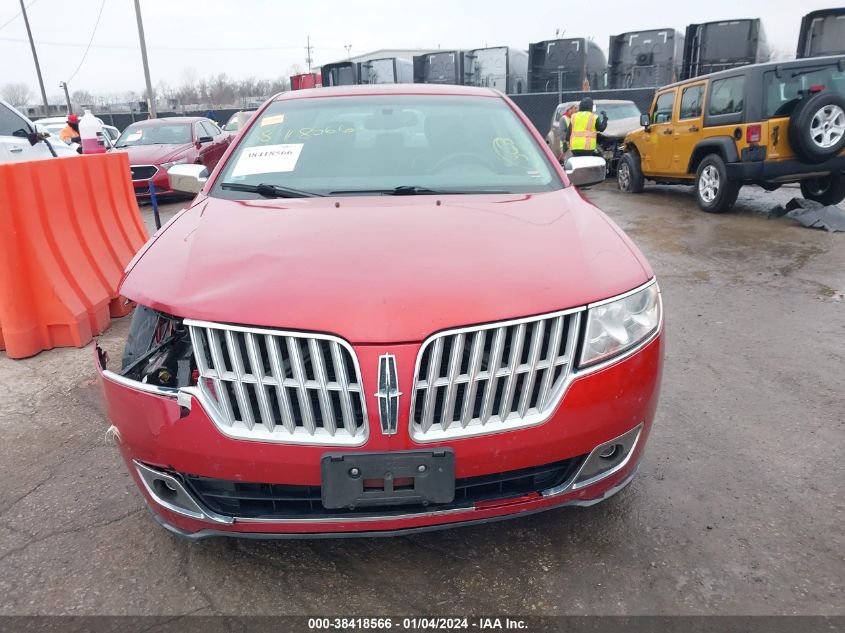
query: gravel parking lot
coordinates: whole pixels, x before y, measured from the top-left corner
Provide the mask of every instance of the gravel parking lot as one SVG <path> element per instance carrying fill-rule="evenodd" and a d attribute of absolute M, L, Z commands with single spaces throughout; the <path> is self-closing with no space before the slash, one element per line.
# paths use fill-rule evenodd
<path fill-rule="evenodd" d="M 154 524 L 115 449 L 104 435 L 108 426 L 95 377 L 92 348 L 54 350 L 17 362 L 0 355 L 0 584 L 0 614 L 404 614 L 495 613 L 522 614 L 845 614 L 845 549 L 843 499 L 843 371 L 845 355 L 845 235 L 805 229 L 789 219 L 767 220 L 765 211 L 799 193 L 793 188 L 771 193 L 746 187 L 734 212 L 716 216 L 699 212 L 687 188 L 653 187 L 641 196 L 621 195 L 610 182 L 586 193 L 634 238 L 654 266 L 663 290 L 667 320 L 667 352 L 661 405 L 646 457 L 635 483 L 609 502 L 588 509 L 564 509 L 506 522 L 391 539 L 298 541 L 211 540 L 188 544 Z M 123 318 L 102 339 L 117 354 L 129 325 Z M 171 203 L 162 209 L 166 218 L 180 206 Z"/>

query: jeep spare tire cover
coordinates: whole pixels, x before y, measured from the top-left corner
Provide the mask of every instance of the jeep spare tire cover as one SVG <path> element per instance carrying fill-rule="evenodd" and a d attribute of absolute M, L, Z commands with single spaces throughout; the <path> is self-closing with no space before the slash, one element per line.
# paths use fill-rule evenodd
<path fill-rule="evenodd" d="M 788 130 L 790 143 L 797 157 L 807 162 L 818 163 L 829 159 L 840 153 L 845 146 L 845 96 L 837 92 L 823 91 L 800 101 L 792 113 Z"/>

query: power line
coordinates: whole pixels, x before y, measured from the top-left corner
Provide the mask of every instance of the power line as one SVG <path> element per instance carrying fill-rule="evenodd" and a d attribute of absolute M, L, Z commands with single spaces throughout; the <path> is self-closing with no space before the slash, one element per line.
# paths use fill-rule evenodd
<path fill-rule="evenodd" d="M 252 52 L 294 50 L 302 50 L 301 46 L 269 46 L 247 47 L 187 47 L 165 46 L 148 46 L 148 50 L 192 52 Z M 52 46 L 78 48 L 87 48 L 85 44 L 65 42 L 45 41 L 37 41 L 36 43 L 43 46 Z M 111 44 L 92 44 L 89 48 L 100 49 L 136 50 L 138 46 Z M 311 46 L 311 49 L 330 51 L 342 51 L 344 47 L 337 47 Z M 19 38 L 0 37 L 0 41 L 22 43 L 29 41 Z"/>
<path fill-rule="evenodd" d="M 105 0 L 102 0 L 101 6 L 89 41 L 77 68 L 65 82 L 68 83 L 73 80 L 81 68 L 85 60 L 90 49 L 98 27 L 105 3 Z"/>
<path fill-rule="evenodd" d="M 10 24 L 16 19 L 22 15 L 22 11 L 18 11 L 17 13 L 4 23 L 0 26 L 0 30 L 1 30 Z M 37 0 L 31 0 L 29 4 L 25 6 L 28 10 Z"/>

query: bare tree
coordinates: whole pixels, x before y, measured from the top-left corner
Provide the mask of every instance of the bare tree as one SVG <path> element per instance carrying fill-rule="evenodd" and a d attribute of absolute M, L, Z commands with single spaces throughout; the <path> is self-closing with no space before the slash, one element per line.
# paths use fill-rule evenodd
<path fill-rule="evenodd" d="M 32 93 L 29 87 L 26 83 L 10 83 L 4 85 L 0 91 L 0 95 L 5 100 L 15 107 L 21 107 L 27 105 L 32 97 Z"/>
<path fill-rule="evenodd" d="M 93 94 L 85 90 L 76 90 L 71 95 L 71 102 L 77 107 L 94 105 L 96 100 Z"/>
<path fill-rule="evenodd" d="M 270 82 L 270 89 L 268 95 L 276 94 L 280 92 L 284 92 L 288 90 L 290 86 L 288 77 L 280 77 Z"/>
<path fill-rule="evenodd" d="M 195 86 L 197 82 L 198 77 L 198 73 L 195 67 L 184 67 L 181 72 L 181 78 L 182 84 L 186 84 L 191 86 Z"/>
<path fill-rule="evenodd" d="M 211 101 L 210 92 L 209 81 L 204 78 L 199 80 L 197 87 L 199 99 L 201 103 L 211 105 L 210 102 Z"/>
<path fill-rule="evenodd" d="M 235 96 L 236 86 L 224 72 L 211 79 L 209 86 L 212 105 L 221 106 L 230 105 L 235 102 Z"/>
<path fill-rule="evenodd" d="M 257 80 L 254 76 L 239 80 L 237 87 L 237 96 L 242 99 L 246 99 L 257 95 Z"/>
<path fill-rule="evenodd" d="M 272 94 L 272 81 L 265 79 L 261 79 L 256 82 L 256 95 L 262 97 L 266 97 Z"/>

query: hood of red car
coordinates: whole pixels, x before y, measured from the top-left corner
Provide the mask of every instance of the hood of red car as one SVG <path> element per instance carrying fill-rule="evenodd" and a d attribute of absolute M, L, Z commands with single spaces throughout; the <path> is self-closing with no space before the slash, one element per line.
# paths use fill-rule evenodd
<path fill-rule="evenodd" d="M 139 145 L 131 146 L 124 148 L 118 148 L 112 151 L 123 152 L 128 153 L 130 165 L 153 165 L 162 163 L 176 157 L 192 148 L 192 143 L 175 145 L 171 144 Z"/>
<path fill-rule="evenodd" d="M 420 341 L 433 332 L 446 328 L 538 314 L 582 305 L 630 290 L 652 277 L 647 263 L 630 241 L 605 215 L 582 198 L 573 187 L 559 191 L 528 195 L 448 196 L 438 200 L 436 196 L 319 198 L 234 201 L 208 197 L 177 217 L 132 264 L 120 291 L 128 298 L 178 316 L 220 322 L 329 332 L 355 343 L 386 343 Z"/>

